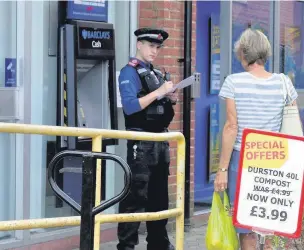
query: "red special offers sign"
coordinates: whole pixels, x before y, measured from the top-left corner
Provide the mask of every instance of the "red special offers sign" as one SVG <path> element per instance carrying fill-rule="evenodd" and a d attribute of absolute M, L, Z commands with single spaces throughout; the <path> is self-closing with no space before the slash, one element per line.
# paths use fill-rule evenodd
<path fill-rule="evenodd" d="M 288 139 L 284 138 L 279 138 L 271 136 L 260 134 L 254 134 L 252 133 L 247 135 L 246 141 L 245 143 L 244 158 L 247 168 L 249 165 L 254 166 L 268 165 L 268 168 L 272 169 L 273 168 L 278 168 L 282 166 L 285 162 L 287 158 L 288 154 Z"/>
<path fill-rule="evenodd" d="M 303 201 L 302 191 L 303 187 L 304 159 L 304 138 L 289 136 L 277 133 L 246 129 L 243 133 L 243 137 L 239 167 L 237 190 L 235 205 L 235 210 L 233 219 L 235 224 L 241 227 L 264 232 L 269 232 L 288 237 L 299 237 L 301 230 L 301 224 Z"/>

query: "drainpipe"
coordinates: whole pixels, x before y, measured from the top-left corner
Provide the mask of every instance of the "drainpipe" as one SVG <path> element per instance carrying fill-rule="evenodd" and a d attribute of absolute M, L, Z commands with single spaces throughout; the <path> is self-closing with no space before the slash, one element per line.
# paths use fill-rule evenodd
<path fill-rule="evenodd" d="M 185 183 L 185 229 L 190 228 L 190 167 L 190 149 L 191 127 L 191 88 L 190 86 L 183 89 L 183 132 L 185 139 Z M 184 79 L 191 76 L 191 51 L 192 29 L 192 1 L 185 1 L 184 10 Z"/>
<path fill-rule="evenodd" d="M 138 9 L 139 1 L 137 0 L 133 1 L 130 1 L 130 16 L 129 21 L 130 19 L 130 25 L 129 30 L 130 28 L 130 34 L 134 34 L 133 33 L 138 27 L 138 22 L 137 18 L 130 18 L 133 17 L 137 17 L 139 13 L 138 14 Z M 130 37 L 130 47 L 129 45 L 130 53 L 130 57 L 134 56 L 136 53 L 136 44 L 137 40 L 136 36 L 132 35 Z"/>

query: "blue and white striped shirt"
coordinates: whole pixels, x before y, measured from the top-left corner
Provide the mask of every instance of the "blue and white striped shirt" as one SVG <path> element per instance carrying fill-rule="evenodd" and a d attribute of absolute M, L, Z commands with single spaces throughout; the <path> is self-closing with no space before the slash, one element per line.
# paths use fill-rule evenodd
<path fill-rule="evenodd" d="M 241 146 L 242 136 L 244 128 L 248 128 L 279 132 L 282 120 L 282 113 L 285 102 L 282 75 L 274 74 L 266 79 L 258 78 L 247 72 L 238 73 L 230 75 L 226 78 L 220 91 L 219 96 L 224 99 L 226 98 L 233 99 L 235 102 L 237 115 L 238 131 L 237 137 L 233 148 L 239 151 Z M 298 95 L 291 81 L 288 77 L 285 77 L 285 81 L 289 89 L 290 96 L 289 103 L 293 102 L 298 96 Z"/>

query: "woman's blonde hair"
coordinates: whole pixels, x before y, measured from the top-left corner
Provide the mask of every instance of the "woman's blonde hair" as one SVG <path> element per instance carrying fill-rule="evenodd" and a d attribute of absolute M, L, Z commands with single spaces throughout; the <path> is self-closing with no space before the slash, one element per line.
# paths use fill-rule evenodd
<path fill-rule="evenodd" d="M 257 63 L 260 65 L 264 65 L 268 59 L 271 55 L 271 47 L 270 43 L 268 39 L 261 31 L 248 28 L 241 35 L 238 41 L 235 43 L 234 50 L 238 59 L 240 60 L 241 56 L 242 56 L 244 60 L 248 63 L 248 65 L 255 63 Z"/>

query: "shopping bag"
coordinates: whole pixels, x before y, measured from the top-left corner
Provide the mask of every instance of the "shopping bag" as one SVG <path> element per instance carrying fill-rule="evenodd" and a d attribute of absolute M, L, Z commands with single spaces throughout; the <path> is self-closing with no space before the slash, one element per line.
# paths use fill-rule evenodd
<path fill-rule="evenodd" d="M 223 214 L 224 208 L 219 193 L 215 192 L 214 191 L 213 197 L 210 216 L 209 216 L 207 228 L 206 233 L 205 243 L 206 243 L 207 250 L 223 250 L 225 249 L 223 245 L 223 223 L 224 217 L 223 219 L 224 212 Z"/>
<path fill-rule="evenodd" d="M 224 204 L 218 192 L 214 192 L 210 216 L 209 217 L 206 233 L 206 244 L 207 250 L 237 250 L 239 247 L 239 243 L 237 234 L 235 228 L 233 224 L 232 219 L 230 212 L 230 205 L 228 196 L 226 192 L 223 193 L 224 197 Z"/>
<path fill-rule="evenodd" d="M 228 196 L 226 192 L 224 192 L 224 206 L 223 225 L 223 233 L 224 231 L 223 238 L 223 245 L 225 250 L 237 250 L 239 247 L 238 235 L 237 234 L 234 226 L 232 220 L 231 209 L 229 200 Z"/>

